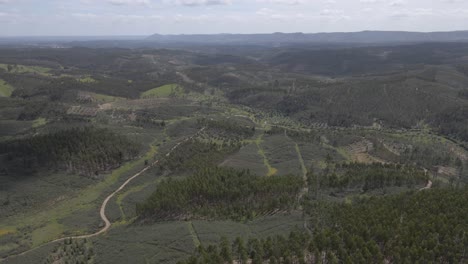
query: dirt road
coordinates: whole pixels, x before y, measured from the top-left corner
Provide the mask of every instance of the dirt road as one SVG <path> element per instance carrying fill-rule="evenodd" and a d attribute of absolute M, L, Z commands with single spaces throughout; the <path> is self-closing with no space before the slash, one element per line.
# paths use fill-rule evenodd
<path fill-rule="evenodd" d="M 123 189 L 133 180 L 148 170 L 152 167 L 159 163 L 158 159 L 151 164 L 147 166 L 137 173 L 132 176 L 128 179 L 117 189 L 112 193 L 106 197 L 101 206 L 100 211 L 100 216 L 104 223 L 105 223 L 104 227 L 100 230 L 94 233 L 86 235 L 66 237 L 53 240 L 43 244 L 37 247 L 23 252 L 18 254 L 9 256 L 0 260 L 0 262 L 5 262 L 12 257 L 15 257 L 27 254 L 28 253 L 41 247 L 49 244 L 63 241 L 67 239 L 80 239 L 91 238 L 99 235 L 108 231 L 112 224 L 109 220 L 106 215 L 106 208 L 109 201 L 118 193 Z M 167 157 L 183 143 L 193 138 L 198 134 L 206 128 L 201 128 L 198 132 L 191 136 L 176 144 L 166 155 Z"/>

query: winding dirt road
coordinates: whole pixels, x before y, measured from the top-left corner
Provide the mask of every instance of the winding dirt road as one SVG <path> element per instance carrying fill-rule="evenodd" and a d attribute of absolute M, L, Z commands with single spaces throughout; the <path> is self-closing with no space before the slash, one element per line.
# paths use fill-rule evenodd
<path fill-rule="evenodd" d="M 45 243 L 39 246 L 23 252 L 18 254 L 9 256 L 0 260 L 0 262 L 5 262 L 10 258 L 24 255 L 28 253 L 46 245 L 54 243 L 63 241 L 67 239 L 80 239 L 91 238 L 99 235 L 108 231 L 112 224 L 109 220 L 106 215 L 106 208 L 108 203 L 112 198 L 129 184 L 133 180 L 148 170 L 152 167 L 159 163 L 158 159 L 151 164 L 147 166 L 137 173 L 128 179 L 117 189 L 112 193 L 106 197 L 101 206 L 100 211 L 100 216 L 103 221 L 105 225 L 102 229 L 94 233 L 86 235 L 66 237 L 53 240 Z M 176 144 L 166 155 L 167 158 L 171 153 L 176 149 L 183 143 L 194 138 L 198 134 L 206 128 L 201 128 L 198 132 L 191 136 Z"/>

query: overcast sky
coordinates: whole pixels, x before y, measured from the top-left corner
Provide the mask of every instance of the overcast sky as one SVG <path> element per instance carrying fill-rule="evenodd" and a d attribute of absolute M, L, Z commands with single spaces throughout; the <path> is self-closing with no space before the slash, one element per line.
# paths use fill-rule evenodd
<path fill-rule="evenodd" d="M 51 35 L 147 35 L 155 33 L 166 34 L 230 33 L 315 32 L 342 32 L 369 30 L 441 31 L 460 30 L 468 29 L 468 0 L 0 0 L 0 36 Z"/>

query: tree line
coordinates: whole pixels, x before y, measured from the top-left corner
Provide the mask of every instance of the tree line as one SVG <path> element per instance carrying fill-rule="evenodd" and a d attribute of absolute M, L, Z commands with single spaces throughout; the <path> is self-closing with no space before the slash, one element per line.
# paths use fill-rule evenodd
<path fill-rule="evenodd" d="M 125 161 L 135 158 L 139 153 L 140 146 L 123 136 L 113 133 L 111 130 L 89 127 L 83 128 L 75 128 L 48 134 L 39 135 L 27 138 L 13 140 L 0 143 L 0 153 L 6 154 L 6 158 L 8 162 L 13 168 L 18 167 L 31 170 L 43 169 L 62 170 L 73 173 L 77 173 L 88 176 L 96 175 L 101 172 L 110 170 L 121 165 Z"/>
<path fill-rule="evenodd" d="M 137 205 L 137 212 L 140 216 L 154 220 L 169 219 L 189 219 L 193 218 L 208 219 L 231 219 L 239 221 L 252 218 L 258 215 L 279 211 L 289 211 L 297 206 L 297 197 L 303 183 L 299 176 L 283 176 L 263 177 L 252 174 L 248 171 L 241 171 L 230 168 L 216 167 L 207 167 L 199 170 L 191 176 L 181 179 L 174 179 L 170 178 L 161 182 L 153 194 L 144 202 Z"/>
<path fill-rule="evenodd" d="M 466 263 L 468 259 L 467 251 L 468 247 L 468 222 L 466 217 L 468 192 L 466 189 L 438 189 L 427 191 L 403 193 L 394 196 L 364 199 L 351 204 L 326 202 L 312 202 L 306 205 L 306 211 L 311 217 L 312 235 L 300 229 L 292 231 L 287 237 L 279 235 L 262 238 L 250 238 L 246 240 L 239 236 L 232 242 L 223 237 L 218 244 L 200 245 L 191 256 L 178 264 L 225 263 L 253 264 L 274 263 L 295 264 L 310 263 L 345 264 L 360 263 Z"/>
<path fill-rule="evenodd" d="M 348 190 L 359 189 L 365 192 L 377 189 L 382 189 L 395 186 L 400 187 L 405 186 L 410 188 L 419 185 L 423 185 L 427 182 L 428 177 L 424 171 L 413 166 L 394 164 L 384 164 L 380 163 L 366 164 L 354 162 L 350 163 L 329 164 L 331 161 L 329 157 L 327 167 L 320 173 L 314 173 L 312 169 L 308 171 L 308 180 L 310 187 L 310 191 L 315 192 L 325 189 L 335 189 L 338 191 L 344 191 Z"/>

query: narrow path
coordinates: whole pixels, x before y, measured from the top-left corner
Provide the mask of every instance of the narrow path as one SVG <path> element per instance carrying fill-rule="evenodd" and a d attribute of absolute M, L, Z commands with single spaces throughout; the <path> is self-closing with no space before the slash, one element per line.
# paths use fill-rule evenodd
<path fill-rule="evenodd" d="M 309 189 L 307 175 L 308 171 L 305 165 L 299 146 L 296 142 L 291 139 L 290 139 L 285 130 L 285 136 L 286 138 L 291 140 L 295 144 L 295 148 L 301 168 L 303 181 L 303 187 L 300 192 L 298 196 L 298 201 L 300 202 L 303 198 L 305 194 L 307 194 Z M 308 226 L 308 221 L 304 210 L 300 204 L 300 210 L 302 210 L 303 224 L 304 229 L 310 234 L 312 234 L 312 232 Z"/>
<path fill-rule="evenodd" d="M 277 173 L 277 169 L 271 166 L 264 150 L 262 149 L 261 144 L 261 143 L 263 139 L 263 134 L 261 134 L 255 141 L 255 143 L 258 149 L 258 154 L 263 158 L 263 162 L 268 171 L 266 176 L 272 176 L 276 174 Z"/>
<path fill-rule="evenodd" d="M 0 263 L 6 261 L 12 257 L 22 256 L 32 251 L 49 244 L 63 241 L 67 239 L 80 239 L 91 238 L 99 235 L 109 230 L 112 224 L 109 220 L 106 215 L 106 208 L 109 201 L 119 192 L 123 189 L 133 180 L 148 170 L 152 167 L 159 163 L 158 159 L 151 164 L 147 166 L 137 173 L 125 181 L 121 186 L 108 196 L 106 197 L 101 206 L 100 211 L 100 216 L 103 221 L 105 225 L 102 229 L 94 233 L 86 235 L 66 237 L 53 240 L 45 243 L 39 246 L 23 252 L 18 254 L 9 256 L 2 259 L 0 259 Z M 206 128 L 201 128 L 198 132 L 191 136 L 176 144 L 166 155 L 167 158 L 171 153 L 176 149 L 183 143 L 193 138 L 198 134 Z"/>
<path fill-rule="evenodd" d="M 187 223 L 188 227 L 190 233 L 194 244 L 197 249 L 201 244 L 198 234 L 196 231 L 192 221 L 190 221 Z"/>
<path fill-rule="evenodd" d="M 430 180 L 429 179 L 425 187 L 421 188 L 420 191 L 430 189 L 432 186 L 433 184 L 434 183 Z"/>

